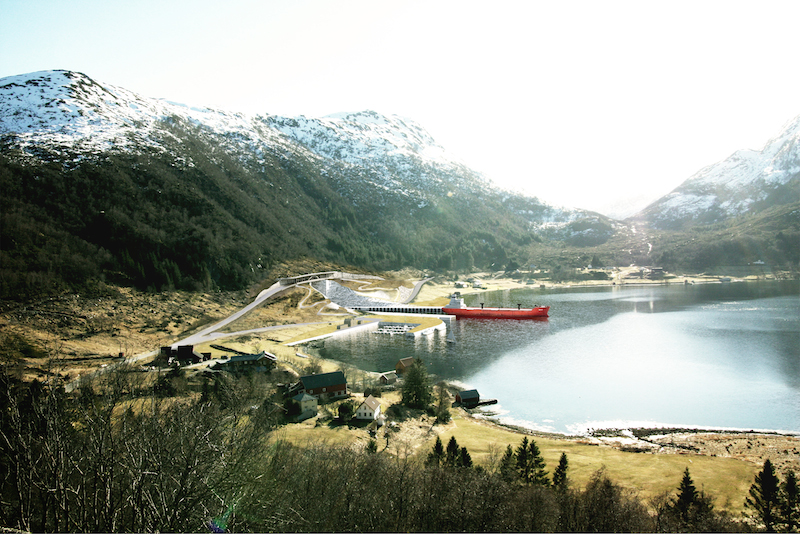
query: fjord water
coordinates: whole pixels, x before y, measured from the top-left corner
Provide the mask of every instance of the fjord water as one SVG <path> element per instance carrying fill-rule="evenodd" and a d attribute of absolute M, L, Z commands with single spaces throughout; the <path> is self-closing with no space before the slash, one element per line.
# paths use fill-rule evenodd
<path fill-rule="evenodd" d="M 715 284 L 631 286 L 563 289 L 518 289 L 467 296 L 467 305 L 510 306 L 550 305 L 550 319 L 529 321 L 469 319 L 453 321 L 455 344 L 447 343 L 443 333 L 415 339 L 361 332 L 326 340 L 319 354 L 372 371 L 391 371 L 399 358 L 410 356 L 422 358 L 433 375 L 478 390 L 482 398 L 497 398 L 499 404 L 487 407 L 504 422 L 546 431 L 580 433 L 591 428 L 642 426 L 661 426 L 769 430 L 800 432 L 800 284 L 796 281 Z"/>

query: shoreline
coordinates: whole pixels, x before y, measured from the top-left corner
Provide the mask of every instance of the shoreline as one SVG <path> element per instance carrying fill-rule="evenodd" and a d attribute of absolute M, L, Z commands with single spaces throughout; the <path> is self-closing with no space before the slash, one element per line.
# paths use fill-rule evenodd
<path fill-rule="evenodd" d="M 612 448 L 624 452 L 652 454 L 688 454 L 745 460 L 759 466 L 767 457 L 776 465 L 800 471 L 800 431 L 776 429 L 752 429 L 696 426 L 692 425 L 645 423 L 631 422 L 630 426 L 623 422 L 597 428 L 587 428 L 585 432 L 570 433 L 537 428 L 505 419 L 490 408 L 484 412 L 476 409 L 463 411 L 463 415 L 474 421 L 516 434 L 536 436 L 546 439 Z M 714 284 L 727 284 L 717 276 L 711 277 L 689 276 L 665 280 L 626 280 L 622 283 L 612 280 L 571 283 L 540 283 L 534 284 L 504 276 L 494 276 L 489 273 L 476 273 L 472 275 L 482 280 L 482 288 L 457 288 L 454 281 L 442 281 L 430 280 L 423 285 L 413 303 L 419 305 L 436 305 L 456 290 L 465 295 L 479 295 L 486 292 L 516 289 L 574 289 L 579 290 L 596 287 L 639 287 L 673 285 Z M 757 282 L 779 282 L 792 279 L 749 277 L 742 279 L 731 279 L 730 283 Z M 461 389 L 458 384 L 447 381 L 450 390 Z M 413 283 L 425 278 L 419 276 L 405 278 Z"/>

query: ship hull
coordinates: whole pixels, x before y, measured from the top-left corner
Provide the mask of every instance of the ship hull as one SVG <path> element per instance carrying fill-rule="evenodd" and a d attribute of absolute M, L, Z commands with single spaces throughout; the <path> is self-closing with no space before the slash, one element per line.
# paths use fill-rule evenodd
<path fill-rule="evenodd" d="M 516 319 L 529 319 L 544 318 L 548 317 L 549 307 L 540 307 L 523 309 L 503 308 L 475 308 L 471 307 L 459 308 L 442 308 L 443 312 L 449 315 L 453 315 L 459 318 L 493 318 Z"/>

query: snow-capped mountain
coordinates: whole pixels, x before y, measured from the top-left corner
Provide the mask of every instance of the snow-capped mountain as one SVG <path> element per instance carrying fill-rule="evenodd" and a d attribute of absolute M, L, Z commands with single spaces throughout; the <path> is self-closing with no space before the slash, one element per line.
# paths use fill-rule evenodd
<path fill-rule="evenodd" d="M 41 154 L 43 149 L 56 159 L 77 160 L 111 152 L 144 150 L 173 151 L 178 162 L 184 158 L 172 132 L 175 125 L 194 128 L 200 135 L 213 139 L 215 145 L 245 163 L 256 167 L 264 164 L 263 154 L 267 152 L 315 160 L 324 165 L 355 169 L 358 180 L 366 180 L 378 187 L 416 198 L 423 206 L 427 201 L 423 190 L 448 186 L 484 192 L 495 188 L 490 182 L 448 155 L 421 126 L 407 119 L 388 117 L 370 111 L 329 116 L 324 118 L 253 116 L 213 109 L 189 106 L 141 96 L 121 88 L 98 83 L 83 74 L 66 71 L 46 71 L 0 79 L 0 134 L 23 153 Z M 357 187 L 342 183 L 348 194 L 358 203 Z"/>
<path fill-rule="evenodd" d="M 572 244 L 602 244 L 615 233 L 615 223 L 597 214 L 556 207 L 502 189 L 448 154 L 421 126 L 408 119 L 365 111 L 318 118 L 248 115 L 151 99 L 70 71 L 46 71 L 0 79 L 0 186 L 7 189 L 1 203 L 4 213 L 15 212 L 2 231 L 26 236 L 11 257 L 18 264 L 10 273 L 36 270 L 51 278 L 53 262 L 64 265 L 59 272 L 90 272 L 149 287 L 242 287 L 258 278 L 258 269 L 280 260 L 303 256 L 376 269 L 405 267 L 470 269 L 527 261 L 529 244 L 554 241 Z M 53 240 L 71 244 L 59 250 L 55 261 L 50 247 Z"/>
<path fill-rule="evenodd" d="M 740 150 L 721 162 L 705 167 L 669 194 L 650 205 L 633 218 L 647 220 L 656 228 L 679 228 L 691 224 L 711 224 L 744 215 L 753 214 L 773 206 L 800 201 L 800 116 L 788 123 L 778 135 L 767 142 L 762 151 Z"/>
<path fill-rule="evenodd" d="M 83 74 L 67 71 L 46 71 L 0 79 L 0 134 L 9 146 L 27 155 L 48 153 L 51 159 L 72 163 L 110 153 L 149 150 L 170 153 L 178 165 L 193 166 L 192 155 L 184 153 L 175 128 L 189 129 L 255 172 L 264 167 L 266 154 L 312 161 L 330 175 L 333 187 L 357 205 L 371 202 L 386 206 L 400 199 L 419 209 L 431 204 L 443 195 L 486 195 L 498 193 L 519 200 L 518 195 L 502 192 L 486 178 L 449 155 L 421 126 L 410 120 L 395 116 L 387 117 L 371 111 L 338 114 L 320 118 L 295 117 L 291 118 L 268 115 L 251 116 L 221 110 L 189 106 L 141 96 L 122 88 L 98 83 Z M 523 197 L 528 205 L 521 213 L 535 227 L 545 221 L 550 228 L 555 224 L 566 224 L 585 217 L 586 212 L 549 206 L 533 198 Z"/>

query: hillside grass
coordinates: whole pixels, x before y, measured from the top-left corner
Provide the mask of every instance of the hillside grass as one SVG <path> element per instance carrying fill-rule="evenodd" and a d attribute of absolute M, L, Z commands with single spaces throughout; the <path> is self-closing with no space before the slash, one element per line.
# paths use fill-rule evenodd
<path fill-rule="evenodd" d="M 627 452 L 606 446 L 599 446 L 573 439 L 532 435 L 540 449 L 550 474 L 557 465 L 561 454 L 566 452 L 569 463 L 569 476 L 574 486 L 583 488 L 597 470 L 604 469 L 610 478 L 623 486 L 636 491 L 645 499 L 651 499 L 665 492 L 675 492 L 680 482 L 684 469 L 688 467 L 697 488 L 714 497 L 716 506 L 734 513 L 742 512 L 745 497 L 760 466 L 742 460 L 689 454 L 659 454 Z M 495 457 L 498 461 L 509 444 L 515 450 L 523 438 L 522 434 L 466 416 L 462 412 L 453 410 L 453 423 L 440 435 L 444 445 L 454 435 L 459 445 L 467 447 L 474 462 L 478 465 L 489 465 Z M 420 449 L 420 455 L 432 449 L 435 437 L 426 442 Z"/>

